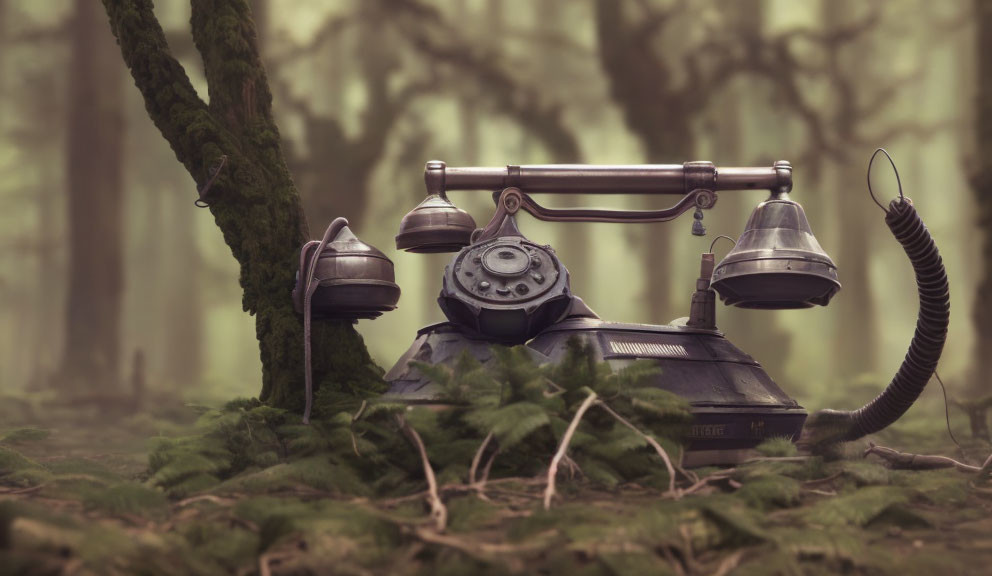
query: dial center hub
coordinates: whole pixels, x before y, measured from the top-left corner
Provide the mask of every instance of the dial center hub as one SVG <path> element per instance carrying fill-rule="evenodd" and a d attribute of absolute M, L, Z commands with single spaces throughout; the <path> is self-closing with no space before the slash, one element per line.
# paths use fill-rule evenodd
<path fill-rule="evenodd" d="M 525 250 L 519 247 L 503 245 L 504 246 L 495 246 L 486 251 L 482 258 L 482 263 L 485 270 L 492 274 L 499 276 L 508 277 L 519 276 L 526 272 L 530 266 L 530 257 Z"/>

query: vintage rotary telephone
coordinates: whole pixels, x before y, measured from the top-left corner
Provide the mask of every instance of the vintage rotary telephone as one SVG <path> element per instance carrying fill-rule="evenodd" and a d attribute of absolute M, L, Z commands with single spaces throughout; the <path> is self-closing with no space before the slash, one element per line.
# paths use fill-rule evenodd
<path fill-rule="evenodd" d="M 485 364 L 494 344 L 525 344 L 538 362 L 557 362 L 564 356 L 568 339 L 579 338 L 592 345 L 599 359 L 618 368 L 639 359 L 652 359 L 662 368 L 651 384 L 687 398 L 695 420 L 688 438 L 689 464 L 734 462 L 767 437 L 799 438 L 808 414 L 776 384 L 753 358 L 736 347 L 717 329 L 715 315 L 716 293 L 728 305 L 757 309 L 795 309 L 827 304 L 840 288 L 836 266 L 813 235 L 801 205 L 789 198 L 793 183 L 791 165 L 781 160 L 770 167 L 718 168 L 709 162 L 626 166 L 556 165 L 454 168 L 434 160 L 425 166 L 426 199 L 403 218 L 396 239 L 397 248 L 416 253 L 458 252 L 446 267 L 438 303 L 449 321 L 423 328 L 408 351 L 386 375 L 390 396 L 412 403 L 437 403 L 438 388 L 411 361 L 451 364 L 466 350 Z M 712 252 L 704 253 L 688 317 L 665 326 L 604 322 L 570 290 L 568 271 L 551 247 L 530 242 L 518 229 L 516 218 L 521 211 L 548 222 L 660 223 L 693 210 L 692 234 L 704 235 L 703 211 L 715 206 L 718 191 L 767 190 L 771 195 L 755 208 L 733 250 L 717 265 Z M 922 391 L 937 365 L 946 335 L 948 316 L 947 280 L 935 245 L 911 203 L 901 195 L 885 209 L 887 223 L 916 270 L 921 306 L 917 331 L 902 367 L 880 396 L 857 412 L 822 411 L 810 418 L 820 424 L 808 443 L 851 440 L 885 427 L 904 413 Z M 551 209 L 538 204 L 530 194 L 663 194 L 681 196 L 672 207 L 656 210 Z M 486 227 L 478 228 L 470 215 L 452 204 L 446 193 L 457 190 L 492 191 L 497 209 Z M 309 269 L 305 250 L 300 270 Z"/>

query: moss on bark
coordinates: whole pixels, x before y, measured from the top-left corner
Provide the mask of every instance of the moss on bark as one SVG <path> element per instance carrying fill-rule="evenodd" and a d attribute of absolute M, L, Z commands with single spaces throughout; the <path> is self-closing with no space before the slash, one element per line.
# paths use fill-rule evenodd
<path fill-rule="evenodd" d="M 223 156 L 226 160 L 209 187 L 206 200 L 232 254 L 239 261 L 244 310 L 256 316 L 256 330 L 263 367 L 263 386 L 259 398 L 279 407 L 296 408 L 302 405 L 303 375 L 302 322 L 292 309 L 291 295 L 299 247 L 309 238 L 299 194 L 288 171 L 280 145 L 279 131 L 272 116 L 271 94 L 258 51 L 256 32 L 246 0 L 193 0 L 191 23 L 194 42 L 202 57 L 208 85 L 209 105 L 198 96 L 181 64 L 171 54 L 162 29 L 155 16 L 151 0 L 103 0 L 126 64 L 144 98 L 148 113 L 201 190 L 207 184 Z M 314 327 L 315 382 L 320 386 L 361 394 L 382 387 L 381 370 L 372 362 L 362 340 L 350 324 L 328 323 Z"/>

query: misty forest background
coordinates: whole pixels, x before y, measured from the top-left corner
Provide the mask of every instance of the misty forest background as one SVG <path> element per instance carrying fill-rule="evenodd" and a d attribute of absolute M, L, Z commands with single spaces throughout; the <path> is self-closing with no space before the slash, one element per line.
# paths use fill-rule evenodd
<path fill-rule="evenodd" d="M 940 370 L 954 398 L 979 397 L 989 392 L 983 361 L 992 353 L 992 321 L 988 316 L 992 219 L 992 118 L 992 73 L 992 53 L 979 51 L 980 38 L 992 36 L 992 17 L 975 12 L 980 2 L 813 0 L 660 1 L 470 0 L 252 0 L 252 7 L 287 160 L 304 200 L 312 238 L 336 216 L 346 216 L 359 237 L 388 253 L 403 292 L 398 310 L 357 326 L 375 360 L 387 370 L 410 344 L 418 327 L 444 319 L 435 302 L 447 256 L 398 253 L 392 241 L 400 218 L 424 196 L 423 162 L 440 158 L 452 166 L 551 163 L 673 163 L 708 159 L 719 166 L 764 165 L 786 158 L 796 167 L 795 199 L 802 203 L 819 242 L 838 264 L 843 289 L 827 309 L 773 312 L 718 309 L 718 325 L 807 408 L 853 408 L 882 388 L 903 358 L 916 320 L 917 298 L 911 269 L 866 192 L 864 171 L 873 148 L 884 145 L 898 162 L 903 184 L 940 246 L 952 285 L 952 323 Z M 237 265 L 209 211 L 194 207 L 197 187 L 152 123 L 122 61 L 101 2 L 0 1 L 0 392 L 7 394 L 61 393 L 69 389 L 127 395 L 136 378 L 151 390 L 202 403 L 259 394 L 262 378 L 254 322 L 242 309 Z M 689 217 L 664 225 L 544 224 L 525 217 L 520 225 L 527 237 L 556 247 L 572 276 L 572 289 L 606 320 L 663 323 L 687 314 L 700 254 L 718 233 L 737 237 L 761 192 L 727 192 L 705 219 L 709 235 L 692 237 Z M 189 33 L 189 3 L 164 1 L 155 8 L 174 52 L 205 99 L 202 65 Z M 483 224 L 493 209 L 487 193 L 454 193 L 453 200 Z M 547 198 L 548 203 L 641 207 L 639 198 Z M 879 163 L 873 179 L 885 201 L 897 192 L 888 165 Z M 938 390 L 931 388 L 913 413 L 943 414 Z"/>

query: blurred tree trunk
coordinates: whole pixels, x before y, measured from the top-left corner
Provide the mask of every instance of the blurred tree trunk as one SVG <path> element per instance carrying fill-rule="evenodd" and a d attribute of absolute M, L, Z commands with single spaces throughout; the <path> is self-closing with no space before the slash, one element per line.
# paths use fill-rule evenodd
<path fill-rule="evenodd" d="M 988 367 L 983 363 L 992 357 L 992 286 L 992 3 L 985 0 L 975 0 L 974 5 L 977 26 L 976 37 L 976 75 L 977 91 L 975 121 L 975 154 L 976 164 L 972 184 L 977 212 L 978 225 L 981 231 L 982 264 L 972 315 L 976 341 L 969 395 L 980 396 L 992 393 Z"/>
<path fill-rule="evenodd" d="M 610 0 L 596 0 L 596 26 L 601 63 L 610 83 L 611 94 L 620 108 L 627 126 L 642 143 L 648 163 L 679 163 L 694 159 L 696 141 L 690 124 L 700 108 L 698 104 L 707 95 L 695 94 L 689 99 L 684 91 L 673 87 L 672 73 L 664 55 L 657 54 L 653 45 L 657 36 L 638 29 L 625 15 L 623 9 L 627 4 Z M 644 243 L 645 271 L 647 278 L 647 315 L 651 322 L 662 323 L 670 321 L 675 301 L 670 284 L 673 263 L 671 246 L 674 224 L 652 224 L 647 227 Z"/>
<path fill-rule="evenodd" d="M 392 43 L 382 41 L 379 24 L 386 16 L 384 8 L 377 2 L 361 2 L 355 7 L 360 47 L 356 60 L 366 97 L 365 106 L 361 113 L 359 132 L 354 135 L 347 134 L 343 122 L 338 118 L 317 113 L 311 104 L 298 100 L 291 102 L 292 108 L 304 118 L 307 156 L 297 155 L 293 158 L 294 167 L 300 171 L 305 183 L 304 196 L 307 212 L 316 230 L 321 231 L 337 216 L 347 217 L 352 226 L 358 228 L 364 220 L 370 194 L 368 190 L 373 173 L 386 151 L 387 139 L 405 108 L 421 90 L 410 87 L 395 93 L 391 88 L 391 80 L 398 61 Z M 331 60 L 330 73 L 324 76 L 331 82 L 341 83 L 340 62 Z M 324 88 L 339 102 L 342 87 Z"/>
<path fill-rule="evenodd" d="M 188 181 L 175 171 L 176 166 L 172 165 L 159 181 L 159 189 L 154 191 L 168 199 L 167 220 L 170 224 L 169 228 L 159 241 L 169 238 L 171 256 L 167 272 L 166 284 L 170 288 L 164 296 L 164 308 L 166 312 L 163 322 L 165 349 L 165 373 L 169 380 L 183 389 L 193 389 L 200 381 L 203 365 L 203 353 L 204 311 L 201 282 L 203 263 L 197 240 L 196 221 L 188 214 L 190 204 L 189 195 L 176 193 L 190 189 Z"/>
<path fill-rule="evenodd" d="M 593 286 L 592 277 L 593 262 L 590 239 L 593 232 L 592 226 L 588 224 L 572 223 L 563 225 L 561 231 L 561 244 L 556 249 L 569 272 L 572 292 L 580 297 L 588 298 Z M 564 3 L 560 0 L 543 0 L 534 4 L 538 33 L 547 38 L 569 34 L 569 30 L 564 24 Z M 547 90 L 552 91 L 552 85 L 567 82 L 567 72 L 563 69 L 565 65 L 559 51 L 549 49 L 545 56 L 539 60 L 541 82 L 548 85 Z M 576 148 L 565 150 L 551 150 L 551 161 L 555 163 L 583 163 Z M 577 195 L 569 195 L 562 199 L 562 203 L 571 206 L 581 206 L 585 197 Z"/>
<path fill-rule="evenodd" d="M 715 97 L 714 106 L 707 111 L 704 132 L 708 138 L 713 162 L 718 165 L 745 166 L 754 158 L 748 156 L 748 139 L 755 135 L 746 134 L 744 116 L 759 113 L 752 105 L 756 102 L 746 94 L 755 88 L 751 78 L 740 78 Z M 740 236 L 747 217 L 747 208 L 764 199 L 755 192 L 744 193 L 720 193 L 718 204 L 704 219 L 708 236 L 702 242 L 707 248 L 721 234 L 736 240 Z M 717 306 L 717 324 L 727 337 L 763 363 L 768 360 L 752 342 L 765 331 L 764 321 L 759 329 L 751 321 L 755 312 L 734 307 Z M 763 25 L 764 11 L 764 0 L 738 0 L 721 13 L 727 26 L 734 26 L 759 33 Z M 714 249 L 718 262 L 733 246 L 726 239 L 715 242 Z M 684 296 L 688 303 L 690 291 L 686 290 Z"/>
<path fill-rule="evenodd" d="M 676 164 L 693 159 L 697 143 L 690 123 L 699 109 L 696 103 L 707 95 L 697 93 L 692 100 L 686 98 L 684 91 L 672 87 L 672 73 L 663 55 L 657 55 L 653 45 L 657 36 L 637 29 L 624 14 L 624 3 L 607 0 L 596 0 L 596 26 L 601 64 L 610 82 L 610 90 L 622 113 L 628 129 L 640 140 L 649 164 Z M 651 322 L 664 323 L 673 318 L 672 269 L 672 224 L 649 224 L 646 231 L 643 249 L 647 279 L 647 314 Z"/>
<path fill-rule="evenodd" d="M 68 248 L 62 222 L 62 170 L 51 170 L 51 164 L 65 160 L 63 135 L 65 124 L 63 91 L 67 90 L 60 78 L 69 68 L 69 62 L 60 62 L 56 68 L 59 73 L 41 69 L 20 75 L 17 89 L 5 98 L 11 108 L 18 110 L 17 120 L 2 128 L 21 156 L 33 182 L 28 193 L 37 200 L 31 234 L 34 238 L 35 274 L 29 332 L 22 323 L 17 326 L 18 339 L 30 350 L 25 359 L 31 363 L 31 388 L 38 389 L 48 386 L 61 361 L 64 299 L 63 287 L 51 281 L 52 275 L 64 274 L 62 254 Z"/>
<path fill-rule="evenodd" d="M 780 151 L 782 158 L 755 158 L 755 150 L 760 150 L 764 134 L 750 134 L 746 127 L 745 117 L 755 118 L 768 113 L 761 97 L 764 93 L 757 79 L 752 76 L 743 76 L 716 97 L 706 130 L 712 137 L 713 161 L 719 165 L 744 166 L 757 162 L 769 165 L 776 159 L 785 159 L 787 151 Z M 730 339 L 761 363 L 774 380 L 781 382 L 785 375 L 785 370 L 790 348 L 790 334 L 777 323 L 776 312 L 759 312 L 734 307 L 722 306 L 717 310 L 717 323 Z M 718 206 L 705 216 L 708 244 L 719 235 L 724 234 L 735 239 L 739 236 L 754 205 L 768 196 L 764 191 L 721 193 Z M 727 25 L 735 28 L 749 38 L 764 38 L 767 0 L 737 0 L 723 12 Z M 721 240 L 714 248 L 718 260 L 730 250 L 732 243 Z M 685 302 L 689 301 L 689 290 L 685 291 Z"/>
<path fill-rule="evenodd" d="M 91 0 L 77 0 L 71 28 L 72 43 L 69 94 L 67 173 L 69 196 L 69 276 L 65 345 L 59 380 L 70 385 L 81 384 L 90 392 L 114 390 L 118 383 L 121 314 L 123 286 L 122 157 L 123 127 L 123 78 L 118 58 L 99 5 Z"/>
<path fill-rule="evenodd" d="M 191 22 L 194 42 L 202 57 L 209 93 L 209 105 L 197 95 L 180 63 L 172 56 L 150 0 L 105 0 L 105 6 L 124 58 L 144 99 L 150 116 L 204 194 L 211 211 L 241 269 L 244 309 L 255 315 L 263 372 L 261 399 L 277 406 L 298 409 L 302 404 L 302 320 L 292 309 L 291 294 L 299 250 L 309 236 L 300 200 L 282 154 L 278 129 L 272 117 L 270 88 L 258 52 L 256 33 L 246 0 L 193 0 Z M 381 388 L 381 370 L 373 364 L 359 335 L 348 322 L 323 322 L 316 325 L 313 333 L 315 385 L 355 393 Z"/>
<path fill-rule="evenodd" d="M 306 153 L 296 151 L 294 146 L 288 142 L 290 168 L 300 189 L 309 219 L 312 223 L 313 233 L 319 235 L 336 216 L 347 217 L 354 228 L 360 226 L 360 217 L 354 213 L 354 207 L 346 206 L 336 212 L 334 208 L 340 200 L 347 203 L 347 196 L 362 196 L 367 190 L 353 190 L 354 182 L 346 182 L 343 173 L 350 169 L 342 162 L 349 146 L 337 117 L 345 114 L 344 94 L 349 80 L 348 66 L 353 64 L 349 58 L 348 43 L 350 39 L 346 33 L 337 33 L 328 38 L 309 60 L 318 83 L 316 93 L 323 102 L 311 102 L 295 101 L 280 95 L 276 97 L 276 106 L 285 107 L 290 103 L 293 112 L 300 114 L 304 122 L 303 137 Z M 256 16 L 256 26 L 261 23 Z"/>
<path fill-rule="evenodd" d="M 8 19 L 7 14 L 8 10 L 7 5 L 7 0 L 0 0 L 0 68 L 4 68 L 0 72 L 0 99 L 7 100 L 5 79 L 6 81 L 5 56 L 2 55 L 6 52 L 7 34 L 7 23 Z"/>
<path fill-rule="evenodd" d="M 864 176 L 856 160 L 869 151 L 856 148 L 861 119 L 857 90 L 835 90 L 836 101 L 830 102 L 833 128 L 843 149 L 839 151 L 836 200 L 840 205 L 836 213 L 843 214 L 843 223 L 836 260 L 843 288 L 834 302 L 839 309 L 841 331 L 834 340 L 839 376 L 847 379 L 873 370 L 877 350 L 875 308 L 870 284 L 869 271 L 871 254 L 869 232 L 875 225 L 876 213 L 866 209 L 845 209 L 855 198 L 861 203 L 865 188 Z M 849 78 L 850 85 L 873 81 L 869 61 L 873 52 L 869 35 L 865 35 L 832 56 L 832 60 L 838 68 L 837 73 Z M 855 0 L 831 0 L 822 3 L 823 21 L 828 32 L 842 29 L 854 20 L 862 3 Z"/>
<path fill-rule="evenodd" d="M 131 203 L 128 209 L 128 259 L 126 264 L 127 292 L 125 313 L 126 338 L 121 357 L 134 361 L 140 348 L 147 383 L 155 385 L 164 384 L 179 392 L 192 389 L 198 384 L 202 370 L 204 325 L 204 257 L 197 243 L 197 229 L 192 207 L 196 194 L 194 186 L 166 143 L 159 138 L 157 129 L 148 117 L 140 94 L 125 94 L 128 105 L 128 147 L 142 152 L 127 161 L 127 193 Z M 133 380 L 135 367 L 130 368 Z"/>
<path fill-rule="evenodd" d="M 38 308 L 34 319 L 40 326 L 35 340 L 36 382 L 46 382 L 59 362 L 62 343 L 59 338 L 53 338 L 61 326 L 61 306 L 55 303 L 62 298 L 59 288 L 50 281 L 53 271 L 60 270 L 64 263 L 60 253 L 64 245 L 58 241 L 64 233 L 62 225 L 59 172 L 44 168 L 39 171 L 38 186 L 37 236 L 40 249 L 37 266 Z M 51 158 L 56 155 L 52 148 L 59 148 L 60 121 L 64 119 L 57 112 L 62 104 L 57 96 L 53 80 L 47 78 L 39 82 L 35 102 L 35 119 L 38 139 L 39 157 Z"/>
<path fill-rule="evenodd" d="M 469 94 L 467 90 L 462 90 L 457 93 L 458 110 L 459 148 L 456 164 L 475 166 L 481 164 L 481 143 L 479 131 L 480 117 L 479 104 L 475 94 Z M 444 268 L 452 260 L 453 254 L 440 253 L 420 255 L 422 270 L 422 285 L 424 289 L 423 316 L 425 325 L 445 319 L 437 303 Z M 498 42 L 502 31 L 503 22 L 502 3 L 497 0 L 487 0 L 484 14 L 488 33 L 487 42 Z M 467 0 L 456 0 L 453 12 L 455 21 L 467 27 L 474 25 Z M 420 202 L 424 195 L 424 189 L 422 185 L 415 188 L 416 202 Z M 484 221 L 477 225 L 484 226 Z"/>

